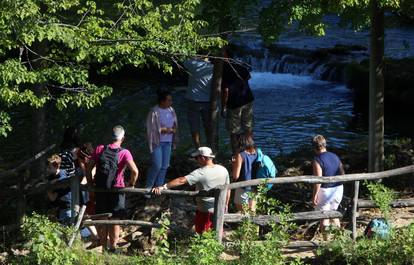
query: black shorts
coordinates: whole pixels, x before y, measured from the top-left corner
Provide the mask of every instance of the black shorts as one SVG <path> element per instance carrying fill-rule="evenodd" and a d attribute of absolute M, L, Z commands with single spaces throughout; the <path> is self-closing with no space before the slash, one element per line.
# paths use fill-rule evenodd
<path fill-rule="evenodd" d="M 112 218 L 125 218 L 126 216 L 125 201 L 125 194 L 123 193 L 113 193 L 101 192 L 97 192 L 95 193 L 96 201 L 96 214 L 108 213 L 112 213 Z"/>

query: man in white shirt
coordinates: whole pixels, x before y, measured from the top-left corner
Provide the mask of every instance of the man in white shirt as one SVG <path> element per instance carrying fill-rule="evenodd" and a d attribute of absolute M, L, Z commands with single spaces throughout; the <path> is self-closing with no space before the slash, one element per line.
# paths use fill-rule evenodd
<path fill-rule="evenodd" d="M 200 166 L 200 167 L 189 174 L 185 176 L 177 178 L 169 182 L 162 186 L 154 188 L 152 191 L 156 194 L 161 194 L 163 190 L 186 184 L 193 185 L 195 184 L 197 190 L 202 190 L 207 191 L 215 188 L 221 185 L 229 184 L 229 174 L 226 168 L 213 162 L 214 155 L 209 147 L 199 147 L 198 150 L 191 154 L 192 157 L 196 158 Z M 194 223 L 196 232 L 200 234 L 212 228 L 213 226 L 212 219 L 214 211 L 214 197 L 197 197 L 197 209 Z M 229 190 L 226 200 L 226 206 L 228 203 L 230 194 Z"/>

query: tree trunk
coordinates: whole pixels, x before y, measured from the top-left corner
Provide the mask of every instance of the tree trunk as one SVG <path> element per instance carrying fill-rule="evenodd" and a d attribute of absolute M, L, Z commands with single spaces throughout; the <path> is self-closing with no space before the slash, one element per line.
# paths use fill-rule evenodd
<path fill-rule="evenodd" d="M 383 74 L 384 46 L 384 10 L 379 5 L 378 0 L 371 0 L 370 4 L 371 12 L 370 58 L 369 89 L 369 151 L 368 149 L 369 155 L 368 168 L 369 172 L 375 172 L 382 171 L 384 166 L 384 78 Z"/>
<path fill-rule="evenodd" d="M 32 124 L 31 131 L 31 150 L 34 155 L 35 154 L 43 150 L 47 146 L 46 139 L 47 126 L 46 113 L 46 105 L 40 108 L 36 108 L 32 110 L 31 119 Z M 37 55 L 31 54 L 30 59 L 38 59 L 38 55 L 46 56 L 48 49 L 48 41 L 43 41 L 41 42 L 34 42 L 31 48 Z M 33 163 L 30 171 L 31 179 L 38 178 L 45 172 L 45 160 L 40 159 Z M 34 94 L 37 96 L 41 96 L 44 92 L 45 88 L 44 84 L 36 84 L 33 88 Z M 38 60 L 33 62 L 32 62 L 31 66 L 33 71 L 37 71 L 46 65 L 43 60 Z"/>
<path fill-rule="evenodd" d="M 34 155 L 39 152 L 46 147 L 46 126 L 47 128 L 46 121 L 46 107 L 41 108 L 32 110 L 32 118 L 31 140 L 32 138 L 31 145 L 31 151 Z M 32 166 L 30 171 L 31 179 L 39 178 L 43 173 L 45 169 L 45 159 L 40 159 L 33 162 Z M 36 94 L 41 93 L 42 88 L 36 88 Z"/>
<path fill-rule="evenodd" d="M 219 121 L 218 101 L 220 97 L 221 91 L 221 87 L 223 68 L 223 60 L 215 60 L 214 67 L 213 78 L 210 96 L 210 116 L 208 133 L 207 138 L 208 145 L 212 148 L 213 152 L 218 152 L 218 146 L 219 138 L 218 125 Z"/>

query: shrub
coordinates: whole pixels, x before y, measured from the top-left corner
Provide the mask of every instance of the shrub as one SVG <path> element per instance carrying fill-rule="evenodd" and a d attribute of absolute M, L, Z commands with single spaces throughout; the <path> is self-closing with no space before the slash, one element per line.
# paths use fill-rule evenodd
<path fill-rule="evenodd" d="M 187 257 L 188 264 L 196 264 L 203 265 L 216 264 L 214 265 L 224 264 L 224 261 L 220 260 L 220 255 L 224 249 L 223 245 L 219 243 L 216 239 L 216 233 L 213 231 L 207 231 L 201 235 L 197 235 L 191 239 L 188 254 L 188 259 Z"/>
<path fill-rule="evenodd" d="M 30 251 L 27 256 L 18 257 L 11 262 L 15 264 L 39 264 L 62 265 L 69 265 L 75 263 L 78 259 L 76 255 L 67 246 L 66 242 L 68 238 L 72 233 L 72 229 L 50 221 L 47 217 L 33 213 L 31 217 L 25 217 L 22 226 L 22 232 L 23 236 L 27 241 L 24 247 Z"/>
<path fill-rule="evenodd" d="M 363 236 L 354 242 L 351 238 L 349 232 L 340 232 L 336 235 L 334 240 L 321 247 L 317 251 L 317 255 L 318 263 L 323 264 L 379 264 L 393 264 L 397 265 L 414 263 L 414 223 L 409 226 L 398 229 L 392 229 L 390 235 L 387 239 L 382 239 L 378 237 L 374 239 L 369 239 Z"/>

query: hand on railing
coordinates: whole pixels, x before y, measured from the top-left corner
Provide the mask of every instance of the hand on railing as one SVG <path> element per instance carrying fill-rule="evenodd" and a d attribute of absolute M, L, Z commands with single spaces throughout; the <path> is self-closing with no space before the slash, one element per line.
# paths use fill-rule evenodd
<path fill-rule="evenodd" d="M 151 190 L 151 192 L 157 195 L 161 195 L 162 190 L 166 190 L 168 189 L 167 184 L 165 184 L 162 186 L 156 187 Z"/>

